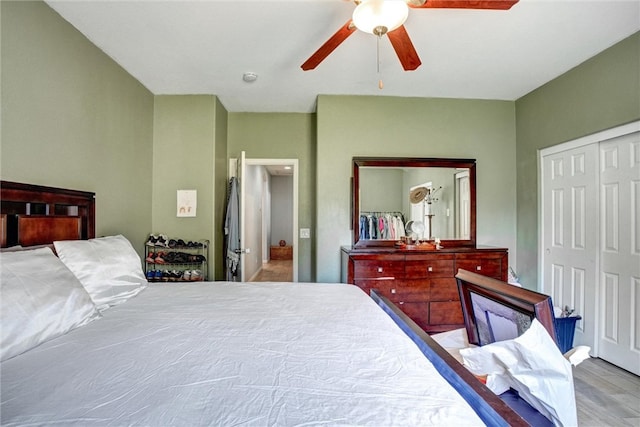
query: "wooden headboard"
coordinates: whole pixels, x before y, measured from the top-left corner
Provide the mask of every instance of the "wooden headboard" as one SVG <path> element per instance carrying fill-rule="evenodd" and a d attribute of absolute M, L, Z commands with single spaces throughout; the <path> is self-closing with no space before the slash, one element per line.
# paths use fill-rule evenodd
<path fill-rule="evenodd" d="M 95 237 L 95 193 L 5 181 L 0 181 L 0 247 L 8 247 L 17 245 L 28 246 L 50 244 L 56 240 L 68 240 L 89 239 Z"/>

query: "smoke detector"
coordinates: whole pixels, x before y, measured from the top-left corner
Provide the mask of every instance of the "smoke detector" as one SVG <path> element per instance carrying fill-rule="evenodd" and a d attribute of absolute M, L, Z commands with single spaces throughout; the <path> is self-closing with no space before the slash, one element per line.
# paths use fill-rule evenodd
<path fill-rule="evenodd" d="M 254 82 L 258 77 L 259 76 L 255 73 L 251 72 L 245 72 L 242 77 L 243 81 L 250 83 L 250 82 Z"/>

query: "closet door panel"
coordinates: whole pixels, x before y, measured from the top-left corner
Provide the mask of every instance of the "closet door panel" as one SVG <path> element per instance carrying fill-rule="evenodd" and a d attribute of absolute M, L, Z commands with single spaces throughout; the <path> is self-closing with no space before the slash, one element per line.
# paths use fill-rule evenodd
<path fill-rule="evenodd" d="M 568 306 L 574 309 L 583 319 L 577 323 L 574 345 L 582 344 L 594 347 L 594 337 L 596 325 L 595 313 L 598 236 L 594 226 L 598 221 L 597 197 L 598 189 L 598 156 L 597 143 L 580 147 L 544 156 L 541 163 L 542 199 L 541 253 L 542 275 L 541 292 L 551 296 L 555 306 L 560 307 Z"/>
<path fill-rule="evenodd" d="M 640 376 L 640 303 L 640 131 L 604 142 L 600 143 L 600 237 L 601 256 L 600 271 L 600 311 L 599 356 Z"/>

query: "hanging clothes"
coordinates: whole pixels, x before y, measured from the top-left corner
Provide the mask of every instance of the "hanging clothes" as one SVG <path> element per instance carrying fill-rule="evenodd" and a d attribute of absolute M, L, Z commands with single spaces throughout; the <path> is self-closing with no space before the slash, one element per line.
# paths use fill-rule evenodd
<path fill-rule="evenodd" d="M 229 182 L 224 231 L 225 241 L 226 281 L 238 281 L 238 270 L 240 258 L 239 256 L 240 246 L 239 221 L 239 198 L 237 178 L 233 176 Z"/>
<path fill-rule="evenodd" d="M 404 215 L 400 212 L 362 212 L 359 218 L 359 235 L 361 240 L 373 240 L 377 239 L 392 240 L 396 240 L 405 235 L 404 220 Z"/>

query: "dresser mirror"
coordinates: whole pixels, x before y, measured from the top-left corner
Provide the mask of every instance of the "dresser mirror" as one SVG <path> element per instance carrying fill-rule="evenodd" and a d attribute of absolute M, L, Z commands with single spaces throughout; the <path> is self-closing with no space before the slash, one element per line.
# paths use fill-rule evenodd
<path fill-rule="evenodd" d="M 373 246 L 391 246 L 400 241 L 440 243 L 443 248 L 452 247 L 475 246 L 476 240 L 476 164 L 474 159 L 353 157 L 352 215 L 352 226 L 354 247 Z"/>

